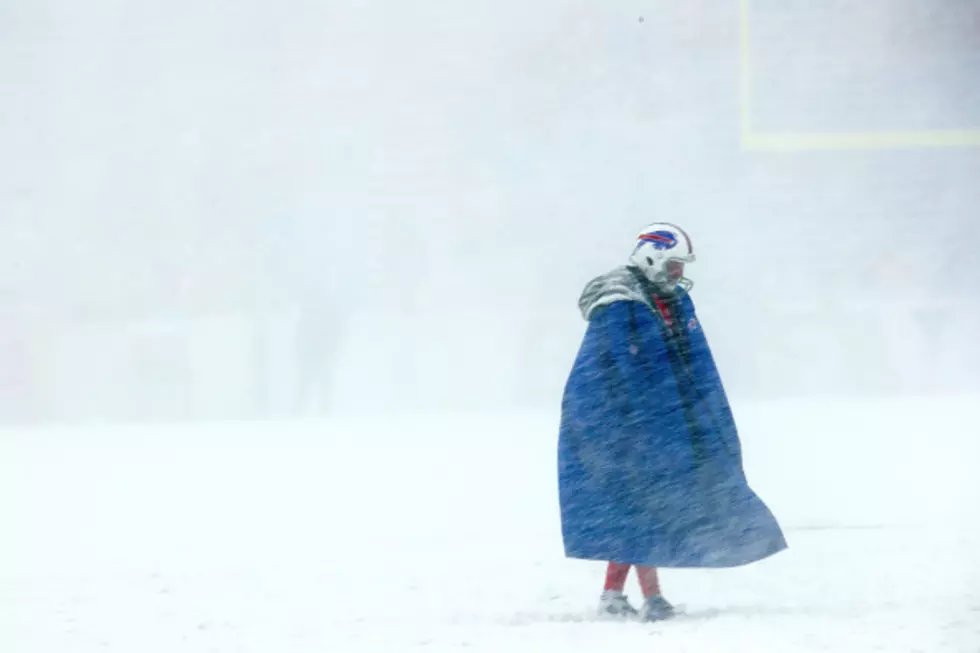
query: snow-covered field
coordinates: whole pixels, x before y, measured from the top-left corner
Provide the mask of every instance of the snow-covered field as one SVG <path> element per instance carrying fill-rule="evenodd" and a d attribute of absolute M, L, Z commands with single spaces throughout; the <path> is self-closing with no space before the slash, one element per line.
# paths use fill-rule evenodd
<path fill-rule="evenodd" d="M 626 651 L 698 652 L 875 651 L 978 653 L 980 637 L 980 397 L 890 401 L 809 401 L 736 405 L 750 481 L 787 528 L 790 550 L 760 564 L 732 571 L 664 571 L 665 592 L 688 613 L 674 622 L 653 625 L 604 623 L 592 618 L 603 571 L 600 564 L 564 560 L 559 536 L 555 471 L 556 414 L 532 414 L 193 426 L 55 428 L 0 431 L 3 537 L 0 543 L 0 642 L 12 653 L 299 652 L 491 651 L 508 653 Z"/>

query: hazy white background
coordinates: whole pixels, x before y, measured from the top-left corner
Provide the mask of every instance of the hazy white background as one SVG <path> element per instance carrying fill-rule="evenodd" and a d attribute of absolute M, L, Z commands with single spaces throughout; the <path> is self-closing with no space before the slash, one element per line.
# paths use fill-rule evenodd
<path fill-rule="evenodd" d="M 980 448 L 980 146 L 748 150 L 740 138 L 747 126 L 758 134 L 831 134 L 822 141 L 866 146 L 876 132 L 924 132 L 927 143 L 955 130 L 954 146 L 980 141 L 980 0 L 708 0 L 661 1 L 369 0 L 0 0 L 0 523 L 0 641 L 16 653 L 199 651 L 562 651 L 614 650 L 976 653 L 980 648 L 980 489 L 975 470 Z M 657 625 L 594 623 L 602 566 L 564 559 L 558 521 L 555 451 L 561 390 L 585 326 L 575 304 L 584 283 L 627 258 L 637 230 L 656 219 L 681 223 L 696 241 L 695 297 L 739 420 L 748 477 L 786 529 L 790 551 L 737 571 L 664 571 L 664 590 L 688 615 Z"/>
<path fill-rule="evenodd" d="M 639 228 L 655 219 L 678 222 L 692 232 L 698 253 L 695 295 L 730 391 L 743 397 L 956 393 L 980 388 L 980 147 L 754 152 L 740 146 L 739 2 L 699 0 L 681 2 L 488 1 L 360 2 L 173 0 L 3 0 L 0 4 L 0 419 L 65 421 L 269 417 L 328 412 L 555 407 L 583 326 L 574 303 L 586 280 L 623 261 Z M 751 119 L 759 132 L 980 130 L 980 4 L 976 0 L 825 2 L 749 0 Z"/>

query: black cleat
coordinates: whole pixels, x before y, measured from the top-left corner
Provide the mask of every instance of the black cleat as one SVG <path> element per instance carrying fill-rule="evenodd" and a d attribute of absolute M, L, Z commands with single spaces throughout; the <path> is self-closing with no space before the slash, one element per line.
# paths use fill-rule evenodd
<path fill-rule="evenodd" d="M 616 619 L 635 619 L 639 613 L 629 602 L 626 596 L 621 593 L 607 591 L 602 594 L 598 611 L 600 617 Z"/>
<path fill-rule="evenodd" d="M 674 607 L 661 595 L 657 594 L 646 599 L 640 613 L 640 619 L 645 622 L 655 622 L 669 619 L 675 616 L 676 612 Z"/>

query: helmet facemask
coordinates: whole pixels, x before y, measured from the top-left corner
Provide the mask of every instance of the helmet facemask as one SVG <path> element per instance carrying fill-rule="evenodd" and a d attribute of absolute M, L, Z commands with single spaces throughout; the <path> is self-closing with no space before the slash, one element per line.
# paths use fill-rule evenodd
<path fill-rule="evenodd" d="M 695 262 L 694 254 L 683 258 L 672 257 L 664 260 L 659 267 L 655 263 L 643 271 L 646 277 L 653 283 L 657 290 L 665 294 L 676 295 L 680 296 L 689 292 L 693 286 L 693 280 L 684 276 L 685 264 Z"/>

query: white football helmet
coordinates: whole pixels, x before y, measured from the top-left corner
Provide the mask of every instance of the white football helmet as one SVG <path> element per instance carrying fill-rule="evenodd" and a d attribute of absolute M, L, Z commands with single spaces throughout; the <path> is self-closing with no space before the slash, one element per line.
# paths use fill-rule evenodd
<path fill-rule="evenodd" d="M 653 223 L 642 230 L 637 237 L 637 243 L 630 258 L 630 263 L 642 271 L 646 277 L 661 291 L 670 294 L 683 294 L 689 292 L 693 286 L 693 281 L 684 276 L 684 265 L 696 261 L 691 239 L 683 229 L 670 223 Z"/>

